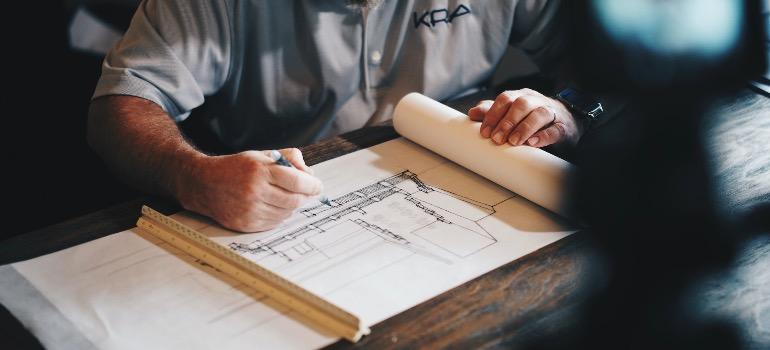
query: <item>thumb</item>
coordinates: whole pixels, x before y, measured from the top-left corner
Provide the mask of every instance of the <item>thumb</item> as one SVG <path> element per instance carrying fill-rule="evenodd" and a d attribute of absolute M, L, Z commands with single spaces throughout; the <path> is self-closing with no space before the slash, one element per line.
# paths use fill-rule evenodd
<path fill-rule="evenodd" d="M 305 164 L 304 159 L 300 150 L 296 148 L 287 148 L 279 150 L 279 151 L 293 166 L 300 170 L 313 175 L 313 170 Z"/>
<path fill-rule="evenodd" d="M 471 108 L 468 112 L 468 116 L 472 121 L 476 121 L 478 122 L 483 121 L 484 117 L 487 113 L 491 107 L 494 101 L 488 100 L 481 100 L 475 107 Z"/>

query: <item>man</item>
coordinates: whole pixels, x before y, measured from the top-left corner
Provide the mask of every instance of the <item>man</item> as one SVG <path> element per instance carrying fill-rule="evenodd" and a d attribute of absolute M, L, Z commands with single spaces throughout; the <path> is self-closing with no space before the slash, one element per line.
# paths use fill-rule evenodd
<path fill-rule="evenodd" d="M 105 59 L 89 114 L 89 144 L 127 181 L 143 190 L 176 198 L 183 207 L 211 217 L 224 226 L 238 231 L 259 231 L 274 228 L 307 199 L 322 192 L 322 184 L 305 165 L 298 149 L 285 148 L 280 151 L 297 169 L 278 166 L 265 150 L 308 144 L 321 138 L 389 119 L 395 103 L 408 92 L 418 91 L 440 101 L 475 90 L 489 78 L 509 44 L 517 45 L 544 67 L 552 64 L 558 56 L 557 0 L 434 1 L 217 1 L 147 0 L 140 5 L 126 34 Z M 581 129 L 563 104 L 529 89 L 503 93 L 494 101 L 483 101 L 468 113 L 473 120 L 483 121 L 481 133 L 499 144 L 542 146 L 558 142 L 577 143 Z M 204 154 L 186 141 L 176 125 L 205 101 L 211 130 L 236 154 L 217 156 Z"/>

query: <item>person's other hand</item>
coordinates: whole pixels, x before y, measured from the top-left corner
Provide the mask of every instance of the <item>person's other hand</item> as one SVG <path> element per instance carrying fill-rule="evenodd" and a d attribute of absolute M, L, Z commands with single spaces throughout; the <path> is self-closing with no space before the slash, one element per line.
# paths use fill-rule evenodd
<path fill-rule="evenodd" d="M 490 138 L 498 145 L 506 143 L 517 146 L 525 144 L 535 147 L 540 147 L 563 142 L 574 146 L 578 141 L 583 131 L 582 125 L 578 123 L 567 108 L 559 101 L 541 94 L 531 89 L 523 89 L 502 92 L 494 101 L 484 99 L 468 111 L 468 115 L 471 120 L 482 122 L 480 132 L 483 137 Z"/>
<path fill-rule="evenodd" d="M 323 185 L 320 180 L 311 175 L 312 171 L 305 165 L 301 152 L 297 149 L 284 149 L 279 152 L 297 168 L 292 168 L 276 164 L 267 151 L 247 151 L 232 155 L 218 156 L 206 156 L 193 161 L 188 174 L 181 174 L 177 187 L 177 197 L 184 208 L 197 212 L 210 217 L 229 229 L 246 232 L 253 232 L 269 230 L 277 226 L 291 215 L 293 211 L 310 198 L 321 193 Z"/>

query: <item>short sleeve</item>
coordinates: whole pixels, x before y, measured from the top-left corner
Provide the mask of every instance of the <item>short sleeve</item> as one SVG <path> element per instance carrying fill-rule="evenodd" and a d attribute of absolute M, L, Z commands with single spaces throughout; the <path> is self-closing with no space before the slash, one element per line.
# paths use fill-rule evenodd
<path fill-rule="evenodd" d="M 516 5 L 514 16 L 513 26 L 509 40 L 510 44 L 524 51 L 538 66 L 542 72 L 547 73 L 550 69 L 554 68 L 563 57 L 566 37 L 565 35 L 566 23 L 563 17 L 562 4 L 560 0 L 520 0 Z"/>
<path fill-rule="evenodd" d="M 192 109 L 203 104 L 205 96 L 216 93 L 227 80 L 230 60 L 231 34 L 226 1 L 146 0 L 139 6 L 125 35 L 111 50 L 105 58 L 102 67 L 102 73 L 92 98 L 108 95 L 129 95 L 148 99 L 159 105 L 176 121 L 183 121 Z"/>

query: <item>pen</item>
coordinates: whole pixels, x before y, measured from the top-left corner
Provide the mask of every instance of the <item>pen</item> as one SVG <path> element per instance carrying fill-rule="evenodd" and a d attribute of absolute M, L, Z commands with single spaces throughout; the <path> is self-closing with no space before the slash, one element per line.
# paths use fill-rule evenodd
<path fill-rule="evenodd" d="M 288 167 L 295 168 L 280 152 L 276 150 L 272 150 L 270 153 L 272 159 L 273 158 L 277 164 Z M 321 195 L 319 199 L 320 202 L 326 205 L 332 206 L 327 196 L 323 195 Z"/>

